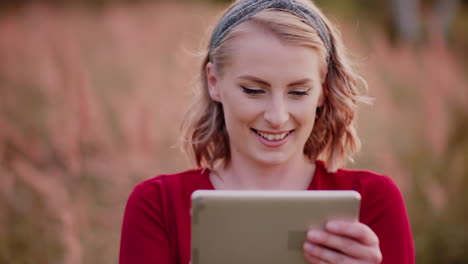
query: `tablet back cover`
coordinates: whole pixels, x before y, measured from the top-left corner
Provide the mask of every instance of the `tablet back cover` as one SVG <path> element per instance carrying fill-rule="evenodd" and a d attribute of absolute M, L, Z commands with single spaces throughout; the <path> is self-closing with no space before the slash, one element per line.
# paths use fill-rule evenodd
<path fill-rule="evenodd" d="M 195 192 L 192 196 L 192 247 L 191 264 L 267 264 L 306 264 L 302 247 L 306 236 L 306 232 L 310 226 L 323 227 L 328 219 L 350 219 L 357 220 L 359 215 L 360 195 L 354 191 L 240 191 L 204 190 Z"/>

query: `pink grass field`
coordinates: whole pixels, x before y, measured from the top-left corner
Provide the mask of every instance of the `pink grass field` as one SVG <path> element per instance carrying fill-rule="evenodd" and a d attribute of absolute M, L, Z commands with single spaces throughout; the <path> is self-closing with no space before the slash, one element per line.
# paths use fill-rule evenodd
<path fill-rule="evenodd" d="M 191 164 L 178 147 L 179 126 L 198 80 L 197 75 L 206 36 L 218 10 L 209 6 L 182 4 L 142 4 L 130 6 L 114 6 L 96 12 L 78 8 L 59 9 L 41 5 L 34 5 L 1 15 L 0 23 L 0 263 L 117 263 L 120 229 L 125 202 L 135 183 L 158 174 L 175 172 L 190 168 Z M 404 193 L 412 223 L 419 263 L 437 263 L 438 257 L 453 263 L 468 258 L 461 248 L 468 246 L 467 227 L 457 226 L 468 202 L 468 194 L 464 191 L 468 186 L 468 93 L 467 66 L 438 35 L 437 31 L 429 32 L 428 42 L 415 48 L 404 44 L 392 44 L 377 30 L 364 42 L 356 29 L 350 30 L 343 26 L 343 35 L 368 82 L 368 93 L 376 100 L 372 106 L 361 106 L 358 122 L 363 148 L 350 166 L 371 169 L 394 178 Z M 426 253 L 437 247 L 448 248 L 444 253 Z"/>

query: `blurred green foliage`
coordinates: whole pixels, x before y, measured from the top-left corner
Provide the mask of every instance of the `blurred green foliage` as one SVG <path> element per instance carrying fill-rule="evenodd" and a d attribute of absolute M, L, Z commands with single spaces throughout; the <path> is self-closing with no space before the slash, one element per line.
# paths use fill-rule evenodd
<path fill-rule="evenodd" d="M 415 247 L 417 255 L 417 263 L 432 263 L 461 264 L 468 263 L 468 254 L 466 250 L 468 246 L 468 226 L 466 222 L 468 218 L 468 193 L 465 189 L 468 185 L 468 132 L 468 113 L 455 110 L 453 114 L 454 118 L 448 140 L 448 145 L 441 158 L 435 159 L 423 144 L 419 144 L 419 148 L 413 148 L 411 152 L 401 155 L 403 161 L 413 176 L 412 191 L 407 195 L 408 206 L 415 242 Z M 426 189 L 428 181 L 433 181 L 440 189 L 435 191 L 443 193 L 444 197 L 440 208 L 434 205 L 434 201 L 431 201 Z M 437 196 L 438 192 L 431 195 Z"/>
<path fill-rule="evenodd" d="M 63 245 L 59 235 L 61 230 L 59 225 L 51 212 L 47 209 L 41 196 L 33 190 L 20 182 L 16 182 L 15 187 L 15 203 L 8 202 L 7 197 L 2 197 L 0 192 L 0 215 L 2 218 L 2 224 L 0 240 L 0 263 L 10 264 L 11 263 L 19 264 L 50 263 L 50 264 L 59 263 L 63 258 Z M 39 262 L 32 262 L 35 260 Z"/>

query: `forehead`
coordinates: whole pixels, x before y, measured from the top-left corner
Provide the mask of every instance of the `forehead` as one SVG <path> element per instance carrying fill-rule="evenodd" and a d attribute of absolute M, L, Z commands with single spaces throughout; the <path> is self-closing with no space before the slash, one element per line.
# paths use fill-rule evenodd
<path fill-rule="evenodd" d="M 223 73 L 235 77 L 236 75 L 249 74 L 259 77 L 274 79 L 294 79 L 307 78 L 320 80 L 320 74 L 322 65 L 321 60 L 323 59 L 315 49 L 290 42 L 281 39 L 276 35 L 264 27 L 246 22 L 238 26 L 234 36 L 229 42 L 229 65 L 227 65 Z"/>

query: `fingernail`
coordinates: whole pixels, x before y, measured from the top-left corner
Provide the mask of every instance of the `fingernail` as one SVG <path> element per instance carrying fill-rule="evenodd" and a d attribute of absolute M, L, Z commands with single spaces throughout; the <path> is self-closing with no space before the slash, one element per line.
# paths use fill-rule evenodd
<path fill-rule="evenodd" d="M 315 246 L 309 243 L 305 243 L 304 246 L 304 250 L 308 252 L 310 255 L 313 251 Z"/>
<path fill-rule="evenodd" d="M 319 231 L 311 230 L 313 231 L 309 231 L 307 236 L 308 236 L 309 239 L 315 241 L 319 241 L 321 238 L 321 233 Z"/>
<path fill-rule="evenodd" d="M 327 223 L 326 228 L 332 231 L 338 231 L 340 226 L 339 223 L 332 221 L 331 221 Z"/>

